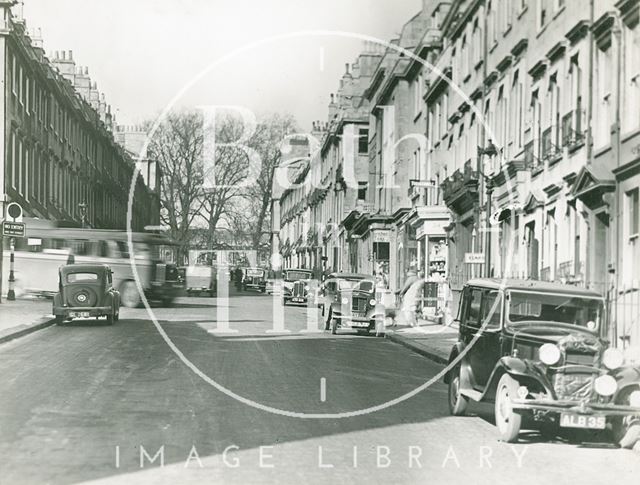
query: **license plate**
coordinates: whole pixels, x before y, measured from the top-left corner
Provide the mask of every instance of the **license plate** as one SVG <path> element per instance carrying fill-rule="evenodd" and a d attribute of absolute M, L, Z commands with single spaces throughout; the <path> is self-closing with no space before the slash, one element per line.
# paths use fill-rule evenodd
<path fill-rule="evenodd" d="M 364 312 L 360 312 L 354 311 L 353 314 L 354 317 L 363 317 L 365 316 Z"/>
<path fill-rule="evenodd" d="M 89 312 L 70 312 L 70 317 L 73 318 L 88 318 L 89 316 Z"/>
<path fill-rule="evenodd" d="M 606 426 L 606 417 L 602 416 L 588 416 L 575 414 L 563 413 L 561 414 L 560 425 L 562 427 L 578 428 L 597 429 L 604 429 Z"/>
<path fill-rule="evenodd" d="M 352 322 L 351 325 L 353 327 L 367 327 L 369 326 L 368 322 Z"/>
<path fill-rule="evenodd" d="M 292 302 L 302 302 L 305 300 L 302 298 L 292 298 Z"/>

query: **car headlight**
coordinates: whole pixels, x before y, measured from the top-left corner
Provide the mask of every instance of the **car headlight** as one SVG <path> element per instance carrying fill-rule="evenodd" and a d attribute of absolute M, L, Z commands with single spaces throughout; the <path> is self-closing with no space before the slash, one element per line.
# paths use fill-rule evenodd
<path fill-rule="evenodd" d="M 610 396 L 614 394 L 617 389 L 617 382 L 612 376 L 608 375 L 602 375 L 595 379 L 594 385 L 596 392 L 602 396 Z"/>
<path fill-rule="evenodd" d="M 375 299 L 371 299 L 370 298 L 369 303 L 371 306 L 375 306 L 376 304 L 377 303 Z"/>
<path fill-rule="evenodd" d="M 348 298 L 344 297 L 343 297 L 341 301 L 343 305 L 344 303 L 345 305 L 348 304 Z"/>
<path fill-rule="evenodd" d="M 539 349 L 539 357 L 542 362 L 547 365 L 552 365 L 556 363 L 560 360 L 561 354 L 560 349 L 555 344 L 547 343 L 542 345 Z"/>
<path fill-rule="evenodd" d="M 612 370 L 616 369 L 622 366 L 624 361 L 624 357 L 623 353 L 619 349 L 613 348 L 609 348 L 604 351 L 602 359 L 603 364 L 608 368 Z"/>
<path fill-rule="evenodd" d="M 640 407 L 640 390 L 634 390 L 629 396 L 629 405 L 633 407 Z"/>

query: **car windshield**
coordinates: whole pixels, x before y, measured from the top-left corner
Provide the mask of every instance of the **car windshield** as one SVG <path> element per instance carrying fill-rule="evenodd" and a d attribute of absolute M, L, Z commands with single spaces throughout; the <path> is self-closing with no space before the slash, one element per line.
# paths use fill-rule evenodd
<path fill-rule="evenodd" d="M 361 291 L 368 292 L 372 292 L 374 289 L 374 282 L 366 280 L 362 281 L 360 281 L 354 289 Z"/>
<path fill-rule="evenodd" d="M 300 280 L 310 279 L 310 274 L 309 272 L 301 271 L 286 271 L 284 280 L 288 282 L 292 282 Z"/>
<path fill-rule="evenodd" d="M 603 305 L 601 300 L 597 298 L 582 297 L 571 295 L 554 294 L 518 291 L 509 291 L 509 298 L 508 323 L 515 324 L 522 322 L 555 322 L 574 325 L 586 328 L 595 332 L 600 326 L 603 315 Z"/>
<path fill-rule="evenodd" d="M 360 280 L 351 280 L 343 279 L 338 281 L 338 289 L 340 290 L 344 290 L 351 289 L 355 287 L 359 281 Z"/>
<path fill-rule="evenodd" d="M 262 277 L 264 274 L 264 270 L 258 269 L 249 269 L 246 271 L 246 275 L 252 277 Z"/>
<path fill-rule="evenodd" d="M 95 273 L 85 272 L 80 273 L 71 273 L 67 275 L 67 282 L 72 283 L 86 281 L 95 281 L 98 279 L 98 275 Z"/>

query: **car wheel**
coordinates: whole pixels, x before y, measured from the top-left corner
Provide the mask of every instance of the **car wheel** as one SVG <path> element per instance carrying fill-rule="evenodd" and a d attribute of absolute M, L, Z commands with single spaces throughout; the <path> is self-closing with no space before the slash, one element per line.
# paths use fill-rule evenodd
<path fill-rule="evenodd" d="M 61 315 L 56 315 L 54 319 L 56 324 L 58 325 L 62 325 L 64 322 L 64 317 Z"/>
<path fill-rule="evenodd" d="M 141 303 L 141 298 L 139 294 L 138 289 L 134 281 L 126 281 L 122 283 L 120 291 L 121 295 L 121 303 L 126 307 L 130 308 L 134 308 L 138 307 Z"/>
<path fill-rule="evenodd" d="M 327 313 L 327 317 L 325 321 L 325 330 L 330 330 L 331 326 L 332 316 L 332 311 L 330 307 L 329 310 Z"/>
<path fill-rule="evenodd" d="M 113 325 L 114 321 L 114 315 L 112 314 L 108 314 L 110 315 L 106 315 L 106 324 L 109 325 Z"/>
<path fill-rule="evenodd" d="M 621 448 L 626 449 L 631 449 L 640 438 L 640 420 L 634 416 L 629 416 L 625 417 L 614 417 L 612 420 L 612 427 L 611 432 L 614 443 Z M 620 394 L 616 399 L 616 404 L 626 405 L 630 405 L 629 398 L 632 391 L 637 390 L 637 388 L 629 388 Z"/>
<path fill-rule="evenodd" d="M 119 309 L 117 310 L 116 311 L 114 315 L 114 320 L 115 322 L 119 321 Z"/>
<path fill-rule="evenodd" d="M 283 298 L 283 306 L 287 306 L 288 304 L 288 300 L 285 298 Z"/>
<path fill-rule="evenodd" d="M 336 333 L 337 335 L 338 320 L 337 318 L 333 318 L 331 324 L 331 333 L 335 335 Z"/>
<path fill-rule="evenodd" d="M 514 412 L 512 405 L 512 400 L 517 394 L 519 383 L 508 374 L 504 374 L 498 383 L 495 401 L 495 421 L 498 428 L 501 440 L 510 443 L 516 442 L 521 428 L 522 416 Z"/>
<path fill-rule="evenodd" d="M 460 416 L 464 415 L 468 406 L 468 398 L 464 396 L 460 393 L 460 363 L 451 370 L 448 387 L 449 407 L 450 414 L 454 416 Z"/>

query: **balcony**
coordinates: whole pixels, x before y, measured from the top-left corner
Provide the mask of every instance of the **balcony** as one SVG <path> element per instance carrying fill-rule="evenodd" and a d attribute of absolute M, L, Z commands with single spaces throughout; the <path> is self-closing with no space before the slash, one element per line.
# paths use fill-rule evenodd
<path fill-rule="evenodd" d="M 478 202 L 479 173 L 471 168 L 471 161 L 467 161 L 464 166 L 463 171 L 457 170 L 441 184 L 442 194 L 445 204 L 451 209 L 459 214 L 466 212 L 474 207 Z"/>
<path fill-rule="evenodd" d="M 561 142 L 563 147 L 568 147 L 569 151 L 572 151 L 580 146 L 584 141 L 584 134 L 579 130 L 581 129 L 580 122 L 580 116 L 573 111 L 570 111 L 562 117 L 561 126 Z"/>

